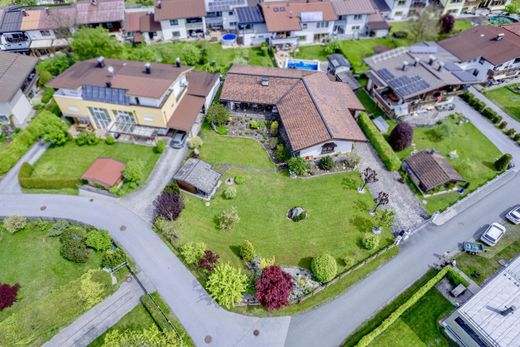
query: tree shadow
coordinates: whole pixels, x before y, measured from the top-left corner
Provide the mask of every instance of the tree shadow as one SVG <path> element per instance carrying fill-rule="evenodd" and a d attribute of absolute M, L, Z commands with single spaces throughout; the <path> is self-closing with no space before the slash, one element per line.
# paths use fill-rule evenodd
<path fill-rule="evenodd" d="M 235 245 L 231 245 L 230 247 L 229 245 L 229 248 L 234 254 L 240 258 L 240 246 Z"/>
<path fill-rule="evenodd" d="M 357 200 L 354 205 L 354 208 L 357 212 L 362 213 L 368 213 L 368 212 L 371 208 L 371 207 L 366 201 L 362 200 Z M 370 194 L 367 189 L 365 192 L 365 194 Z"/>
<path fill-rule="evenodd" d="M 494 171 L 496 170 L 494 163 L 495 162 L 483 161 L 482 164 L 488 168 Z"/>
<path fill-rule="evenodd" d="M 373 227 L 373 223 L 367 214 L 367 217 L 360 216 L 356 216 L 352 218 L 351 218 L 350 222 L 358 231 L 362 232 L 366 232 L 370 231 Z"/>
<path fill-rule="evenodd" d="M 312 257 L 304 257 L 300 259 L 298 263 L 298 266 L 305 268 L 310 269 L 311 265 Z"/>

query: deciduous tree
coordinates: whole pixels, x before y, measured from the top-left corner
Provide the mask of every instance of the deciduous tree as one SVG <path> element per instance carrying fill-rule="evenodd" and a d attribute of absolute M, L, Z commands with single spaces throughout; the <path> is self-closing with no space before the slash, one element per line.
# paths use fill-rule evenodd
<path fill-rule="evenodd" d="M 413 136 L 414 132 L 413 128 L 409 123 L 405 122 L 401 122 L 395 126 L 389 136 L 389 142 L 393 149 L 397 151 L 401 151 L 409 147 L 413 142 Z"/>
<path fill-rule="evenodd" d="M 289 297 L 294 287 L 294 284 L 290 275 L 282 270 L 279 266 L 270 266 L 263 269 L 260 279 L 256 282 L 256 298 L 261 304 L 267 308 L 269 312 L 279 309 L 289 304 Z"/>
<path fill-rule="evenodd" d="M 180 215 L 184 207 L 184 205 L 181 195 L 171 192 L 163 192 L 153 203 L 155 211 L 155 217 L 161 217 L 167 220 L 172 221 L 176 220 Z"/>

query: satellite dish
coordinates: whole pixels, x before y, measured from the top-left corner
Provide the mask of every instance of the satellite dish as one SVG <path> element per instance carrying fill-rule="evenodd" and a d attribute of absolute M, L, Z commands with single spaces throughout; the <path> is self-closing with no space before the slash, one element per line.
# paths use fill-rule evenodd
<path fill-rule="evenodd" d="M 110 74 L 114 74 L 114 68 L 111 66 L 110 65 L 107 69 Z"/>

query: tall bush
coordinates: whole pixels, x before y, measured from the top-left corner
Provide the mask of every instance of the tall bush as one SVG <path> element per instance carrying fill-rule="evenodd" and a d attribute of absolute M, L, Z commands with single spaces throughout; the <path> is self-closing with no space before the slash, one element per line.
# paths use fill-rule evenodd
<path fill-rule="evenodd" d="M 23 216 L 18 216 L 14 215 L 8 217 L 4 219 L 3 224 L 4 228 L 10 233 L 13 234 L 19 231 L 24 229 L 27 225 L 27 218 Z"/>
<path fill-rule="evenodd" d="M 254 247 L 251 241 L 245 239 L 240 247 L 240 256 L 243 260 L 248 261 L 252 261 L 256 256 L 256 252 Z"/>
<path fill-rule="evenodd" d="M 313 274 L 318 281 L 325 283 L 330 281 L 337 276 L 337 263 L 335 259 L 330 255 L 328 254 L 324 254 L 313 258 L 311 264 L 311 269 Z"/>
<path fill-rule="evenodd" d="M 289 304 L 289 297 L 294 287 L 294 284 L 290 275 L 282 270 L 279 266 L 270 266 L 263 269 L 260 278 L 256 284 L 256 292 L 255 297 L 261 304 L 267 308 L 269 312 L 280 309 Z"/>
<path fill-rule="evenodd" d="M 210 274 L 206 283 L 206 287 L 212 298 L 225 308 L 230 309 L 238 302 L 242 300 L 242 293 L 244 293 L 247 287 L 247 275 L 240 269 L 232 267 L 229 263 L 218 263 L 212 273 Z"/>
<path fill-rule="evenodd" d="M 289 170 L 297 175 L 301 176 L 305 175 L 310 168 L 310 163 L 303 158 L 301 157 L 292 157 L 288 162 L 288 166 Z"/>
<path fill-rule="evenodd" d="M 15 284 L 11 286 L 6 283 L 2 283 L 1 285 L 0 283 L 0 311 L 6 308 L 11 306 L 16 302 L 18 290 L 19 290 L 20 286 L 19 284 Z"/>
<path fill-rule="evenodd" d="M 389 136 L 389 142 L 393 149 L 397 151 L 401 151 L 409 147 L 413 142 L 413 136 L 414 132 L 413 128 L 409 123 L 405 122 L 401 122 L 395 126 Z"/>
<path fill-rule="evenodd" d="M 494 165 L 496 170 L 499 171 L 505 171 L 510 163 L 512 159 L 512 155 L 508 153 L 504 154 L 500 157 L 500 158 L 495 161 Z"/>
<path fill-rule="evenodd" d="M 172 221 L 176 220 L 180 215 L 184 207 L 184 204 L 181 195 L 174 192 L 163 192 L 160 196 L 156 198 L 153 203 L 154 209 L 154 214 L 156 218 L 161 217 L 167 220 Z"/>

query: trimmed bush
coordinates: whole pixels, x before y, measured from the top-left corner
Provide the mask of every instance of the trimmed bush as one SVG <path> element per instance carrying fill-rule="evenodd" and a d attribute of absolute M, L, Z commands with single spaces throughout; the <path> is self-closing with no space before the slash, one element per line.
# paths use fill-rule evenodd
<path fill-rule="evenodd" d="M 114 137 L 110 135 L 106 137 L 105 142 L 108 145 L 112 145 L 116 143 L 116 141 Z"/>
<path fill-rule="evenodd" d="M 244 184 L 245 182 L 245 177 L 240 175 L 238 175 L 234 177 L 234 180 L 235 184 L 240 185 Z"/>
<path fill-rule="evenodd" d="M 448 278 L 452 285 L 457 286 L 460 284 L 464 285 L 465 287 L 469 287 L 470 284 L 469 283 L 463 276 L 456 271 L 455 270 L 451 270 L 447 272 L 446 277 Z"/>
<path fill-rule="evenodd" d="M 343 259 L 344 264 L 347 269 L 351 268 L 355 263 L 355 259 L 351 256 L 345 256 Z"/>
<path fill-rule="evenodd" d="M 122 264 L 127 261 L 127 257 L 124 251 L 123 250 L 118 248 L 119 249 L 113 250 L 108 250 L 103 254 L 102 263 L 101 262 L 102 267 L 112 269 Z"/>
<path fill-rule="evenodd" d="M 89 254 L 88 250 L 85 244 L 86 232 L 83 228 L 79 226 L 73 225 L 68 228 L 64 231 L 60 237 L 61 246 L 60 249 L 60 254 L 66 259 L 73 262 L 79 263 L 83 263 L 87 262 Z"/>
<path fill-rule="evenodd" d="M 87 131 L 79 133 L 75 139 L 75 143 L 79 146 L 90 145 L 94 145 L 98 144 L 100 139 L 98 138 L 94 132 L 90 131 Z"/>
<path fill-rule="evenodd" d="M 508 123 L 507 121 L 503 121 L 499 123 L 498 128 L 501 129 L 505 129 L 507 127 Z"/>
<path fill-rule="evenodd" d="M 310 168 L 310 163 L 303 158 L 301 157 L 292 157 L 288 162 L 288 167 L 290 171 L 297 175 L 301 176 L 305 175 Z"/>
<path fill-rule="evenodd" d="M 233 186 L 228 186 L 230 187 L 226 187 L 223 191 L 223 195 L 224 199 L 229 200 L 235 199 L 237 195 L 237 189 Z"/>
<path fill-rule="evenodd" d="M 244 240 L 241 246 L 240 247 L 240 256 L 243 260 L 248 261 L 252 261 L 256 256 L 256 252 L 254 247 L 252 243 L 248 240 Z"/>
<path fill-rule="evenodd" d="M 516 141 L 520 141 L 520 133 L 517 133 L 516 136 L 515 134 L 513 139 Z"/>
<path fill-rule="evenodd" d="M 368 250 L 372 250 L 376 248 L 379 244 L 379 236 L 373 233 L 368 232 L 363 236 L 362 240 L 362 244 L 364 248 Z"/>
<path fill-rule="evenodd" d="M 482 115 L 492 121 L 493 120 L 494 120 L 497 115 L 497 113 L 493 110 L 490 108 L 486 107 L 482 112 Z"/>
<path fill-rule="evenodd" d="M 165 146 L 165 141 L 161 140 L 158 140 L 156 144 L 153 148 L 154 153 L 155 153 L 159 154 L 164 152 Z"/>
<path fill-rule="evenodd" d="M 495 161 L 494 165 L 496 170 L 499 171 L 505 171 L 510 163 L 512 159 L 512 155 L 508 153 L 505 154 L 500 157 L 500 158 Z"/>
<path fill-rule="evenodd" d="M 506 135 L 512 138 L 515 136 L 516 132 L 516 130 L 512 128 L 508 129 L 505 131 L 504 132 Z"/>
<path fill-rule="evenodd" d="M 65 230 L 69 227 L 69 222 L 64 220 L 60 220 L 53 224 L 51 228 L 49 230 L 47 235 L 50 237 L 57 237 L 62 235 Z"/>
<path fill-rule="evenodd" d="M 499 115 L 498 115 L 492 120 L 494 124 L 498 124 L 502 121 L 503 117 Z"/>
<path fill-rule="evenodd" d="M 389 136 L 388 141 L 393 149 L 397 151 L 402 151 L 412 145 L 414 132 L 413 127 L 409 123 L 405 122 L 401 122 L 395 126 Z"/>
<path fill-rule="evenodd" d="M 318 281 L 325 283 L 330 281 L 336 277 L 337 273 L 337 264 L 335 259 L 331 255 L 327 254 L 324 254 L 313 258 L 311 264 L 311 271 Z"/>
<path fill-rule="evenodd" d="M 13 305 L 16 301 L 17 297 L 17 293 L 21 285 L 17 284 L 17 283 L 11 286 L 5 283 L 1 283 L 3 284 L 0 284 L 0 311 L 4 309 Z"/>
<path fill-rule="evenodd" d="M 198 136 L 194 136 L 188 140 L 188 144 L 190 149 L 197 149 L 203 146 L 203 142 L 201 138 Z"/>
<path fill-rule="evenodd" d="M 366 113 L 363 112 L 359 114 L 358 120 L 359 124 L 374 147 L 379 156 L 387 168 L 391 171 L 398 170 L 401 166 L 401 161 L 388 143 L 383 136 L 378 130 L 369 117 Z"/>
<path fill-rule="evenodd" d="M 231 207 L 222 211 L 217 217 L 217 226 L 219 230 L 226 231 L 232 231 L 234 227 L 240 220 L 240 218 L 237 211 L 235 207 Z"/>
<path fill-rule="evenodd" d="M 27 218 L 23 216 L 10 216 L 6 218 L 5 218 L 3 222 L 3 226 L 9 233 L 13 234 L 19 231 L 24 229 L 27 225 Z"/>
<path fill-rule="evenodd" d="M 180 248 L 180 252 L 183 257 L 188 264 L 192 265 L 197 264 L 204 254 L 207 248 L 206 244 L 202 242 L 189 242 L 184 244 Z"/>
<path fill-rule="evenodd" d="M 272 137 L 274 137 L 278 136 L 279 130 L 279 125 L 278 121 L 273 121 L 270 126 L 270 133 Z"/>
<path fill-rule="evenodd" d="M 112 246 L 112 241 L 110 236 L 107 231 L 101 230 L 94 230 L 89 232 L 88 232 L 85 243 L 88 247 L 92 248 L 97 251 L 104 251 L 110 249 Z"/>
<path fill-rule="evenodd" d="M 335 163 L 332 157 L 328 156 L 323 156 L 318 162 L 318 167 L 323 170 L 328 170 L 326 171 L 333 169 L 335 165 Z"/>

